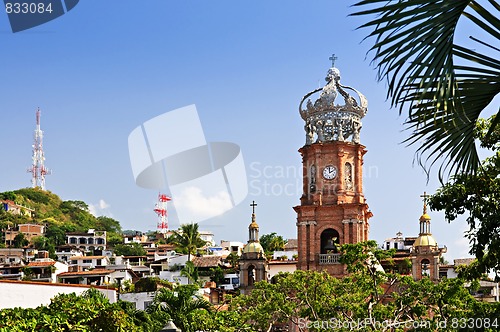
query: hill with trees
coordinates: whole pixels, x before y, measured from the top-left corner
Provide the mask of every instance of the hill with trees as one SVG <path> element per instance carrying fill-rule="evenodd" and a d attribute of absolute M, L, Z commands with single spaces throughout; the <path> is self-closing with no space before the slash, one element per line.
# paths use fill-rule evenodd
<path fill-rule="evenodd" d="M 35 211 L 32 215 L 19 214 L 15 214 L 5 211 L 2 203 L 0 210 L 0 229 L 3 231 L 7 229 L 16 227 L 17 225 L 27 223 L 42 224 L 46 226 L 46 231 L 45 235 L 34 240 L 32 244 L 37 248 L 51 251 L 56 246 L 66 243 L 65 236 L 65 232 L 85 232 L 89 229 L 94 229 L 107 232 L 107 240 L 110 245 L 122 243 L 121 228 L 120 222 L 112 218 L 104 216 L 97 217 L 90 213 L 89 207 L 84 201 L 71 200 L 63 201 L 60 197 L 53 193 L 36 188 L 24 188 L 17 190 L 0 193 L 0 201 L 12 201 L 17 205 L 26 207 Z"/>

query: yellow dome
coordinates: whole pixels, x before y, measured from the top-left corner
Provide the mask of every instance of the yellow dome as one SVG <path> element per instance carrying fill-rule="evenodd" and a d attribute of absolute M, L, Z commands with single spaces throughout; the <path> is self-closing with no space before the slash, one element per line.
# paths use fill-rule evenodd
<path fill-rule="evenodd" d="M 421 235 L 416 239 L 414 243 L 414 247 L 421 246 L 437 246 L 437 243 L 433 236 L 429 234 L 425 235 Z"/>
<path fill-rule="evenodd" d="M 249 229 L 257 229 L 259 228 L 258 224 L 254 221 L 251 221 L 253 222 L 249 225 Z"/>
<path fill-rule="evenodd" d="M 430 221 L 431 219 L 431 217 L 426 213 L 424 213 L 420 218 L 419 220 L 422 221 Z"/>
<path fill-rule="evenodd" d="M 243 253 L 264 253 L 264 251 L 260 243 L 258 242 L 249 242 L 243 249 Z"/>

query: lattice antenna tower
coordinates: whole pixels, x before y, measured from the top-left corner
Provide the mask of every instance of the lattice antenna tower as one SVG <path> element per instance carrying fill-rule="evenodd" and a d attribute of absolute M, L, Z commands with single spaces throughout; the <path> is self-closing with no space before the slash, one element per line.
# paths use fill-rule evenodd
<path fill-rule="evenodd" d="M 34 132 L 34 142 L 32 146 L 32 165 L 27 171 L 32 174 L 32 180 L 31 180 L 33 188 L 38 187 L 45 191 L 45 176 L 52 173 L 46 168 L 44 164 L 45 160 L 43 148 L 43 132 L 40 128 L 40 120 L 41 112 L 39 107 L 36 112 L 36 128 Z"/>
<path fill-rule="evenodd" d="M 154 211 L 157 215 L 158 216 L 157 231 L 164 234 L 167 232 L 168 228 L 168 221 L 167 202 L 171 200 L 171 197 L 168 196 L 164 194 L 159 193 L 158 198 L 158 202 L 156 203 Z"/>

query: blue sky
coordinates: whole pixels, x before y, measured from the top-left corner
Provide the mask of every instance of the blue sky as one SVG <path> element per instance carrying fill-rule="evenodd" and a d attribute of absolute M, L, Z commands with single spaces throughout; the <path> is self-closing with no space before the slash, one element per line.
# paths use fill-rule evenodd
<path fill-rule="evenodd" d="M 361 133 L 361 141 L 366 147 L 364 189 L 372 213 L 370 237 L 380 242 L 400 231 L 406 236 L 417 236 L 422 206 L 420 195 L 425 191 L 432 193 L 439 186 L 435 172 L 428 181 L 421 167 L 412 164 L 416 146 L 408 148 L 399 143 L 407 137 L 402 125 L 404 120 L 386 101 L 386 85 L 376 81 L 376 72 L 366 55 L 370 42 L 361 42 L 368 31 L 356 30 L 364 19 L 349 17 L 351 1 L 178 1 L 86 0 L 80 2 L 72 11 L 53 21 L 23 32 L 11 33 L 6 14 L 0 14 L 0 38 L 2 50 L 0 54 L 0 112 L 3 124 L 0 133 L 3 151 L 0 161 L 0 192 L 30 186 L 30 175 L 25 172 L 31 161 L 32 134 L 35 127 L 35 109 L 41 107 L 46 164 L 54 172 L 46 179 L 46 187 L 64 200 L 84 200 L 99 214 L 108 215 L 120 221 L 124 229 L 146 230 L 156 228 L 156 215 L 152 212 L 158 192 L 137 187 L 134 182 L 128 155 L 127 138 L 132 130 L 149 119 L 179 107 L 196 104 L 207 141 L 233 142 L 241 147 L 247 170 L 249 193 L 243 203 L 222 215 L 202 222 L 199 228 L 214 231 L 217 239 L 246 241 L 252 200 L 258 203 L 256 212 L 261 234 L 276 232 L 287 238 L 296 238 L 295 214 L 291 207 L 299 203 L 301 185 L 300 156 L 297 151 L 305 142 L 303 124 L 298 112 L 298 105 L 303 95 L 323 84 L 326 72 L 330 65 L 329 56 L 335 52 L 343 84 L 353 86 L 368 98 L 369 108 Z M 431 212 L 433 233 L 439 244 L 448 246 L 448 259 L 467 256 L 467 241 L 463 239 L 464 221 L 447 224 L 442 213 Z M 178 226 L 172 217 L 171 227 Z"/>

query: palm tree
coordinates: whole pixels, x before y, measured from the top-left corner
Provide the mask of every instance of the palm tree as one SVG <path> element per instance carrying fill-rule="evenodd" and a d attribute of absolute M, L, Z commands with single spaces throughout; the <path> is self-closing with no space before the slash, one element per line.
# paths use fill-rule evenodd
<path fill-rule="evenodd" d="M 152 304 L 147 309 L 148 313 L 159 314 L 165 320 L 165 324 L 170 318 L 178 328 L 185 332 L 191 332 L 191 325 L 190 323 L 193 319 L 192 314 L 199 310 L 211 311 L 211 304 L 195 293 L 199 288 L 195 285 L 180 285 L 172 290 L 166 288 L 162 288 L 158 291 Z"/>
<path fill-rule="evenodd" d="M 408 117 L 405 124 L 412 134 L 404 141 L 410 145 L 416 143 L 422 144 L 416 150 L 417 161 L 428 170 L 440 159 L 439 176 L 442 182 L 444 174 L 459 173 L 475 173 L 480 163 L 475 144 L 474 131 L 480 114 L 500 91 L 500 49 L 489 45 L 497 45 L 500 38 L 500 4 L 495 0 L 388 0 L 363 0 L 353 6 L 363 6 L 362 10 L 351 15 L 378 16 L 360 27 L 374 29 L 367 37 L 375 37 L 375 43 L 370 50 L 375 52 L 374 60 L 378 69 L 379 80 L 388 80 L 388 96 L 393 107 L 398 107 L 401 115 L 404 108 L 408 107 Z M 477 50 L 459 44 L 456 35 L 457 25 L 467 19 L 468 30 L 476 35 L 469 37 Z M 497 116 L 490 129 L 491 133 L 500 120 Z"/>
<path fill-rule="evenodd" d="M 190 261 L 191 254 L 195 254 L 197 249 L 206 245 L 206 241 L 202 240 L 199 233 L 197 223 L 190 224 L 185 224 L 181 225 L 180 231 L 174 231 L 174 234 L 167 239 L 167 243 L 170 243 L 175 245 L 182 250 L 188 252 L 188 261 Z"/>
<path fill-rule="evenodd" d="M 276 236 L 272 238 L 269 245 L 271 251 L 283 251 L 287 242 L 282 236 Z"/>
<path fill-rule="evenodd" d="M 181 271 L 181 276 L 187 277 L 188 283 L 192 284 L 190 283 L 198 284 L 199 275 L 198 273 L 198 269 L 194 264 L 193 262 L 189 261 L 187 261 L 184 268 Z"/>

